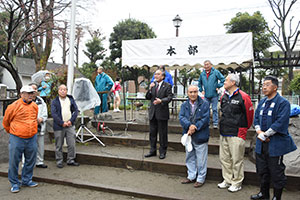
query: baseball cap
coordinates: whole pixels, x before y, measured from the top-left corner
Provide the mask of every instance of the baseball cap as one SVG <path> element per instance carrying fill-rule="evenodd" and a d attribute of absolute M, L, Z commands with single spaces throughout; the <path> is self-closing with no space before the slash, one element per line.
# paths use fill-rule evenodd
<path fill-rule="evenodd" d="M 31 93 L 36 91 L 30 86 L 28 85 L 26 85 L 22 87 L 20 91 L 21 93 L 24 92 Z"/>

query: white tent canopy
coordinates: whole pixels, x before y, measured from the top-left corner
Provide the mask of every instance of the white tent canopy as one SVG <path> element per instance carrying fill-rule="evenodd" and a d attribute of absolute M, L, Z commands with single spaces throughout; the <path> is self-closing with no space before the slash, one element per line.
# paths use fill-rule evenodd
<path fill-rule="evenodd" d="M 202 66 L 205 60 L 210 60 L 215 67 L 228 68 L 236 69 L 237 67 L 248 68 L 253 62 L 253 52 L 252 35 L 251 31 L 246 33 L 239 33 L 210 36 L 193 37 L 161 39 L 151 39 L 129 40 L 122 41 L 122 65 L 132 67 L 155 66 L 166 65 L 174 69 L 175 68 L 179 69 L 193 67 L 198 67 Z"/>

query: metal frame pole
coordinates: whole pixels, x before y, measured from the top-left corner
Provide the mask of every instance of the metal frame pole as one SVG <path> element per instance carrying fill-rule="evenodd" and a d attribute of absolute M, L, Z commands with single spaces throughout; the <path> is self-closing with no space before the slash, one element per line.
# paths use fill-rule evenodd
<path fill-rule="evenodd" d="M 75 36 L 75 23 L 76 5 L 76 1 L 78 0 L 72 0 L 71 13 L 71 18 L 70 35 L 70 48 L 68 64 L 68 69 L 67 82 L 68 94 L 71 94 L 72 92 L 73 83 L 74 73 L 74 60 Z"/>

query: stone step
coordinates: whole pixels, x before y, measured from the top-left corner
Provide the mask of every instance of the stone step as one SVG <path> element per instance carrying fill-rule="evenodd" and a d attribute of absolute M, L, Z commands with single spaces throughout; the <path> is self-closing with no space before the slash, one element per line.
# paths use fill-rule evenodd
<path fill-rule="evenodd" d="M 127 122 L 105 121 L 104 120 L 105 125 L 114 131 L 124 130 L 129 131 L 149 132 L 149 124 L 145 123 L 141 124 L 142 123 Z M 177 124 L 169 124 L 168 127 L 168 133 L 171 134 L 173 133 L 182 134 L 182 128 L 179 123 Z M 252 140 L 252 139 L 256 134 L 255 130 L 251 128 L 250 128 L 247 133 L 247 135 L 246 139 L 248 139 Z M 213 129 L 211 126 L 210 131 L 210 136 L 213 137 L 219 137 L 220 133 L 219 134 L 219 129 Z M 91 122 L 94 128 L 95 127 L 96 128 L 97 127 L 99 122 L 98 121 L 94 121 L 92 120 Z M 100 122 L 103 123 L 103 121 Z"/>
<path fill-rule="evenodd" d="M 117 194 L 112 192 L 107 192 L 101 191 L 97 189 L 92 188 L 93 185 L 89 185 L 92 187 L 85 187 L 87 188 L 82 187 L 83 184 L 79 185 L 71 184 L 73 182 L 68 182 L 65 180 L 61 182 L 62 184 L 59 183 L 59 180 L 48 179 L 46 176 L 38 176 L 36 175 L 32 178 L 36 181 L 38 181 L 38 187 L 33 188 L 25 187 L 21 187 L 20 192 L 12 194 L 10 190 L 10 185 L 7 178 L 7 172 L 1 173 L 0 171 L 0 185 L 1 199 L 4 200 L 54 200 L 52 199 L 59 200 L 63 200 L 68 199 L 77 200 L 84 199 L 89 200 L 93 200 L 102 199 L 107 200 L 128 199 L 143 200 L 146 198 L 139 198 L 134 196 Z"/>
<path fill-rule="evenodd" d="M 126 132 L 123 130 L 117 130 L 112 132 L 112 134 L 108 131 L 105 132 L 108 134 L 103 134 L 102 132 L 98 132 L 94 129 L 92 130 L 91 128 L 91 130 L 104 144 L 109 145 L 121 145 L 129 147 L 144 146 L 149 146 L 149 132 L 140 132 L 134 131 Z M 185 152 L 185 149 L 181 143 L 181 138 L 182 134 L 169 134 L 168 137 L 168 148 L 174 150 L 178 151 Z M 209 142 L 209 148 L 208 150 L 209 154 L 219 154 L 219 137 L 210 137 Z M 250 141 L 246 139 L 245 150 L 245 155 L 247 156 L 250 150 Z M 86 133 L 86 131 L 84 131 L 83 138 L 83 140 L 87 140 L 92 136 Z M 98 141 L 94 139 L 90 141 L 94 143 L 96 142 L 97 143 Z"/>
<path fill-rule="evenodd" d="M 89 189 L 95 191 L 100 191 L 123 195 L 115 200 L 120 198 L 125 199 L 143 199 L 183 199 L 191 200 L 206 199 L 222 200 L 225 199 L 249 199 L 250 195 L 257 193 L 259 189 L 257 186 L 247 185 L 243 185 L 242 191 L 235 193 L 231 193 L 224 189 L 217 189 L 217 181 L 207 180 L 201 188 L 194 189 L 192 184 L 182 185 L 180 182 L 183 178 L 179 176 L 150 172 L 132 169 L 125 169 L 112 167 L 82 164 L 78 167 L 69 166 L 59 169 L 55 166 L 55 162 L 49 161 L 45 161 L 49 168 L 45 169 L 35 168 L 33 179 L 41 184 L 36 188 L 22 188 L 19 193 L 14 195 L 10 194 L 10 197 L 15 196 L 11 199 L 22 199 L 26 198 L 22 194 L 28 190 L 32 191 L 33 193 L 38 190 L 43 190 L 43 186 L 42 182 L 49 184 L 71 186 L 79 189 Z M 300 191 L 284 190 L 282 199 L 296 199 L 300 196 Z M 60 196 L 53 194 L 53 199 L 57 198 L 58 199 L 80 199 L 66 191 L 60 191 Z M 0 175 L 7 178 L 8 163 L 0 164 Z M 100 196 L 93 198 L 89 195 L 81 198 L 88 199 L 106 199 L 105 196 Z M 41 195 L 37 199 L 46 199 L 46 194 L 45 197 Z M 32 199 L 31 195 L 28 199 Z"/>
<path fill-rule="evenodd" d="M 144 158 L 144 155 L 150 151 L 149 147 L 125 147 L 121 145 L 117 145 L 109 146 L 104 147 L 99 144 L 95 145 L 90 143 L 88 144 L 77 144 L 76 148 L 77 154 L 77 158 L 78 162 L 86 164 L 101 165 L 113 167 L 128 168 L 132 168 L 142 170 L 162 173 L 173 174 L 181 176 L 186 176 L 185 156 L 185 152 L 180 152 L 176 151 L 168 150 L 166 159 L 160 160 L 157 155 L 156 157 Z M 208 177 L 213 180 L 218 180 L 221 176 L 221 168 L 218 155 L 208 154 Z M 255 173 L 255 165 L 246 158 L 245 159 L 245 170 L 250 175 L 248 180 L 250 184 L 256 183 L 256 177 L 251 176 Z M 55 153 L 55 149 L 54 145 L 48 144 L 45 147 L 45 159 L 54 160 Z M 64 152 L 68 152 L 66 148 L 64 148 Z M 66 156 L 66 153 L 63 154 Z"/>
<path fill-rule="evenodd" d="M 95 145 L 90 143 L 88 144 L 77 144 L 77 161 L 83 164 L 124 168 L 154 172 L 185 177 L 186 176 L 185 153 L 176 151 L 168 150 L 166 159 L 162 160 L 157 157 L 144 158 L 144 155 L 149 152 L 149 147 L 125 147 L 121 145 L 108 146 L 104 147 L 99 144 Z M 207 179 L 220 181 L 221 177 L 221 168 L 218 155 L 209 154 L 208 159 L 208 168 Z M 245 178 L 244 183 L 247 184 L 258 185 L 258 178 L 256 173 L 255 166 L 246 156 L 244 169 L 245 171 Z M 300 184 L 300 176 L 288 175 L 288 188 L 299 188 Z M 55 160 L 54 144 L 47 144 L 45 147 L 45 158 L 49 160 Z M 66 148 L 64 148 L 64 152 L 67 152 Z M 66 158 L 66 153 L 63 154 Z"/>

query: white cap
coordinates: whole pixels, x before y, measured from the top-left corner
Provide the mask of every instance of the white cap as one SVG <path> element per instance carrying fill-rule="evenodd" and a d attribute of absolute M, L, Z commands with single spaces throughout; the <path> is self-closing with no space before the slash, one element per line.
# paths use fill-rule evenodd
<path fill-rule="evenodd" d="M 30 86 L 28 85 L 26 85 L 22 87 L 20 91 L 21 93 L 25 92 L 29 93 L 34 92 L 36 91 Z"/>

